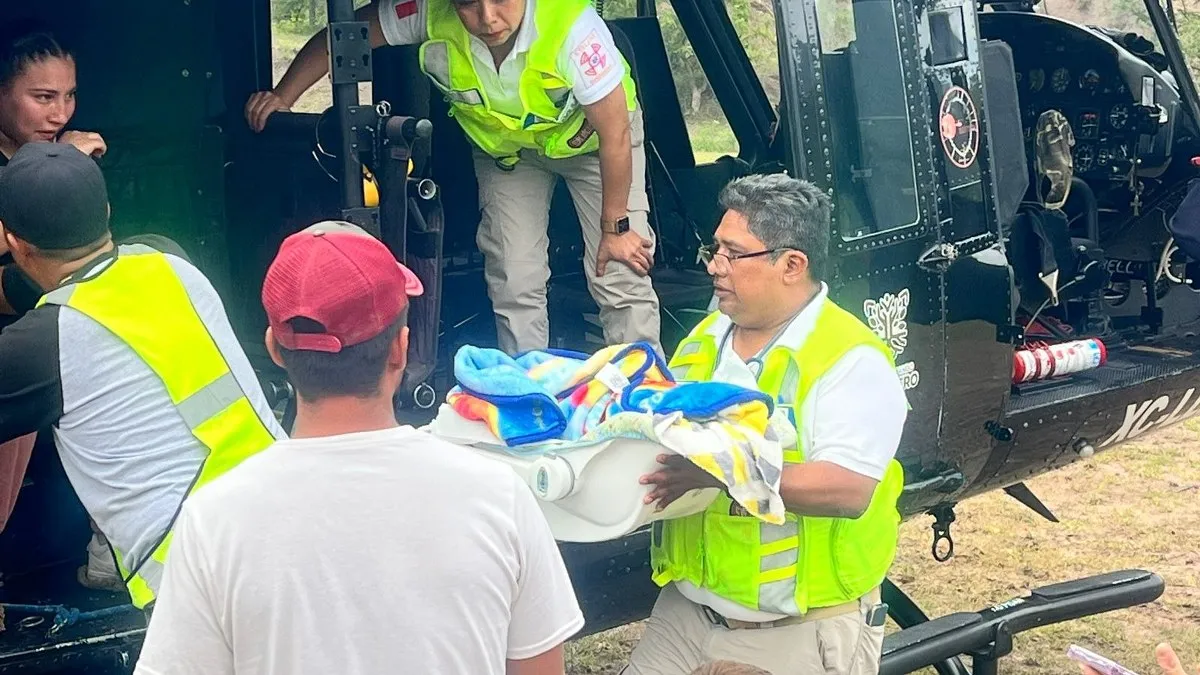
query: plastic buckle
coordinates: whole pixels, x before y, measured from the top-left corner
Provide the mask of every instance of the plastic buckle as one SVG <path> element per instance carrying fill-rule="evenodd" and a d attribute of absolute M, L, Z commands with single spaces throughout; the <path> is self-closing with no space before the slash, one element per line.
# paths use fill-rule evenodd
<path fill-rule="evenodd" d="M 721 626 L 726 628 L 730 628 L 725 618 L 720 614 L 706 605 L 701 605 L 701 608 L 706 617 L 712 624 Z"/>

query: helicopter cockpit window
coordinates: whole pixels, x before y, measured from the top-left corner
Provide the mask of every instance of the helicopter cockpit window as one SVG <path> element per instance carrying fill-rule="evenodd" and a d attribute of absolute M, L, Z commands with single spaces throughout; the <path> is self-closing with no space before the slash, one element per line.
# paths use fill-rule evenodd
<path fill-rule="evenodd" d="M 833 139 L 838 227 L 844 240 L 852 240 L 914 226 L 919 222 L 917 184 L 912 145 L 913 132 L 905 86 L 906 78 L 900 48 L 900 38 L 894 0 L 818 0 L 819 33 L 830 123 Z"/>
<path fill-rule="evenodd" d="M 965 25 L 962 7 L 955 7 L 948 9 L 928 12 L 932 50 L 931 57 L 933 65 L 938 66 L 957 62 L 967 59 L 967 52 L 965 38 Z"/>
<path fill-rule="evenodd" d="M 781 90 L 775 7 L 773 2 L 760 2 L 756 0 L 724 0 L 727 12 L 767 98 L 773 104 L 777 104 L 781 99 Z"/>
<path fill-rule="evenodd" d="M 1122 0 L 1115 2 L 1086 2 L 1082 0 L 1058 0 L 1054 2 L 1041 2 L 1036 8 L 1037 12 L 1102 30 L 1136 54 L 1145 57 L 1161 71 L 1167 71 L 1169 67 L 1143 0 Z M 1177 30 L 1185 58 L 1194 79 L 1200 73 L 1200 52 L 1194 46 L 1200 38 L 1200 7 L 1194 0 L 1174 1 L 1173 6 L 1177 22 Z M 1173 3 L 1166 3 L 1169 8 Z"/>

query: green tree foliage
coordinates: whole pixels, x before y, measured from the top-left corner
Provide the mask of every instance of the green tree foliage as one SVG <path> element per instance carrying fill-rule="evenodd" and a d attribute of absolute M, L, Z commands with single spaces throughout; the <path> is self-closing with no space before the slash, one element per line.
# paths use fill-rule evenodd
<path fill-rule="evenodd" d="M 669 0 L 657 0 L 655 7 L 679 98 L 688 117 L 709 120 L 720 114 L 708 82 L 694 51 L 681 26 Z M 726 0 L 725 8 L 771 100 L 778 100 L 778 68 L 774 14 L 771 0 Z M 604 17 L 609 19 L 637 16 L 637 0 L 603 0 L 602 11 Z"/>
<path fill-rule="evenodd" d="M 1152 26 L 1143 0 L 1043 0 L 1039 11 L 1087 25 L 1104 27 L 1136 33 L 1150 40 L 1161 50 L 1161 46 Z M 1172 0 L 1177 22 L 1177 30 L 1184 53 L 1188 61 L 1193 78 L 1200 72 L 1200 0 Z"/>
<path fill-rule="evenodd" d="M 672 7 L 670 0 L 653 0 L 662 32 L 678 95 L 689 122 L 703 123 L 722 119 L 707 79 Z M 771 102 L 778 102 L 780 87 L 773 0 L 724 0 L 724 6 Z M 1037 10 L 1088 25 L 1095 25 L 1136 32 L 1158 44 L 1142 0 L 1044 0 Z M 325 24 L 327 0 L 271 0 L 272 18 L 277 38 L 277 59 L 289 59 L 301 43 Z M 828 50 L 843 46 L 854 37 L 852 0 L 817 0 L 823 47 Z M 1173 0 L 1181 42 L 1194 74 L 1200 72 L 1200 0 Z M 631 17 L 637 15 L 637 0 L 595 0 L 606 19 Z M 356 7 L 367 4 L 370 0 L 355 0 Z"/>
<path fill-rule="evenodd" d="M 1200 0 L 1175 0 L 1174 5 L 1177 24 L 1177 29 L 1183 51 L 1188 60 L 1194 80 L 1200 72 Z"/>
<path fill-rule="evenodd" d="M 326 24 L 327 8 L 327 0 L 271 0 L 272 19 L 273 27 L 292 33 L 301 33 L 305 35 L 309 35 L 321 29 Z M 371 0 L 355 0 L 355 8 L 361 7 L 368 4 Z"/>

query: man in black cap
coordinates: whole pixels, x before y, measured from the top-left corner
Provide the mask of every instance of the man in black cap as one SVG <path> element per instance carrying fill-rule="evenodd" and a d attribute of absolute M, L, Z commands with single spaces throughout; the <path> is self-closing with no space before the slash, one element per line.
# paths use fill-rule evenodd
<path fill-rule="evenodd" d="M 136 607 L 147 607 L 155 599 L 176 514 L 186 496 L 249 456 L 285 437 L 235 336 L 218 295 L 203 274 L 179 254 L 142 244 L 114 245 L 108 224 L 109 207 L 103 175 L 95 162 L 70 145 L 33 142 L 18 150 L 0 175 L 0 228 L 15 263 L 43 292 L 35 306 L 0 334 L 0 442 L 50 427 L 66 473 L 101 537 L 89 545 L 89 568 L 110 560 Z"/>

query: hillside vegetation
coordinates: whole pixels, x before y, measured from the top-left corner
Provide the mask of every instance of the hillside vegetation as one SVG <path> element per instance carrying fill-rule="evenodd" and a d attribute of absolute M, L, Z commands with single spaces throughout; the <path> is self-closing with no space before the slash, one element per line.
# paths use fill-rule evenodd
<path fill-rule="evenodd" d="M 737 144 L 726 123 L 693 50 L 682 30 L 668 0 L 656 0 L 656 7 L 677 91 L 699 159 L 704 160 L 724 153 L 737 153 Z M 778 101 L 780 89 L 773 0 L 726 0 L 726 8 L 771 101 Z M 1038 11 L 1086 24 L 1106 26 L 1139 33 L 1158 44 L 1141 0 L 1043 0 Z M 280 76 L 304 41 L 324 25 L 326 0 L 272 0 L 273 46 L 276 79 Z M 818 0 L 823 42 L 827 47 L 845 45 L 851 33 L 850 0 Z M 1200 72 L 1200 0 L 1174 0 L 1181 41 L 1194 72 Z M 320 111 L 331 103 L 329 84 L 323 81 L 298 102 L 297 111 Z M 637 0 L 601 0 L 605 18 L 629 17 L 636 14 Z M 370 94 L 369 84 L 362 89 L 364 97 Z M 356 6 L 363 6 L 369 0 L 356 0 Z"/>

